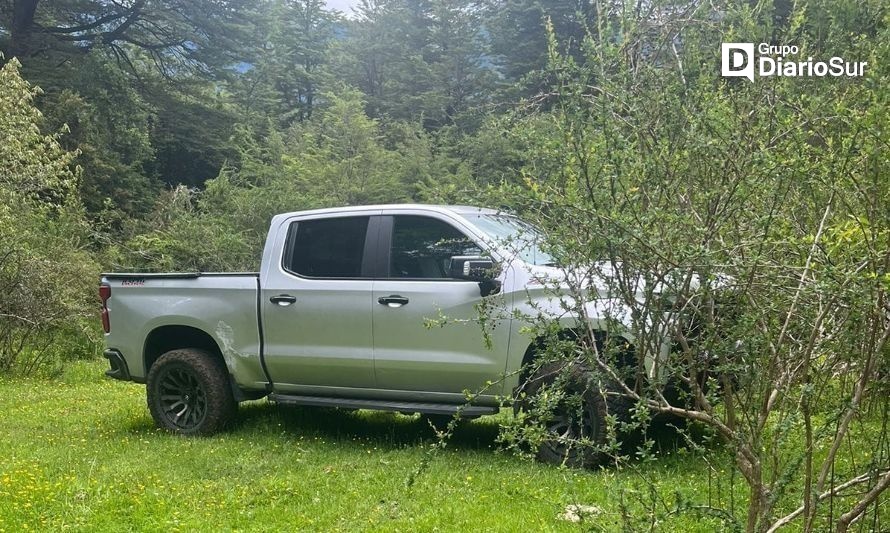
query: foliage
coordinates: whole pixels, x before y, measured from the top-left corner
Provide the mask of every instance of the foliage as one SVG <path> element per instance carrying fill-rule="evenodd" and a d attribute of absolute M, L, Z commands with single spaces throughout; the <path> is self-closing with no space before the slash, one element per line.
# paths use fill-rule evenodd
<path fill-rule="evenodd" d="M 480 107 L 487 102 L 496 75 L 485 63 L 485 47 L 481 27 L 481 13 L 476 3 L 468 0 L 363 0 L 357 9 L 357 18 L 346 27 L 346 36 L 340 46 L 342 50 L 332 68 L 339 78 L 359 88 L 367 95 L 369 114 L 374 117 L 386 117 L 409 122 L 421 121 L 429 130 L 455 124 L 470 128 Z"/>
<path fill-rule="evenodd" d="M 324 2 L 317 0 L 282 1 L 277 0 L 268 4 L 268 27 L 264 27 L 265 44 L 257 54 L 253 65 L 244 65 L 245 73 L 232 79 L 231 89 L 235 100 L 247 115 L 273 119 L 275 123 L 283 127 L 310 119 L 318 103 L 319 93 L 330 78 L 327 68 L 329 52 L 339 20 L 335 14 L 324 9 Z"/>
<path fill-rule="evenodd" d="M 159 188 L 148 169 L 152 166 L 155 155 L 149 131 L 151 122 L 155 120 L 155 110 L 132 86 L 126 75 L 102 61 L 99 55 L 91 54 L 76 65 L 69 63 L 50 66 L 33 62 L 23 71 L 31 82 L 41 87 L 65 87 L 38 95 L 36 103 L 43 111 L 41 130 L 52 132 L 66 128 L 66 134 L 58 139 L 62 146 L 72 152 L 77 152 L 76 162 L 82 169 L 79 182 L 79 192 L 86 211 L 97 214 L 112 207 L 117 218 L 115 226 L 123 226 L 121 218 L 144 216 L 151 206 Z"/>
<path fill-rule="evenodd" d="M 561 55 L 551 33 L 551 91 L 517 109 L 507 135 L 526 150 L 516 177 L 475 193 L 478 198 L 504 198 L 549 232 L 551 251 L 561 261 L 570 284 L 551 288 L 580 317 L 592 312 L 608 317 L 606 335 L 632 343 L 637 362 L 630 364 L 583 323 L 583 340 L 549 356 L 584 363 L 597 375 L 604 394 L 628 396 L 639 406 L 628 420 L 617 419 L 612 434 L 649 425 L 648 411 L 676 416 L 708 426 L 725 442 L 750 493 L 746 515 L 733 518 L 749 531 L 765 531 L 794 521 L 810 531 L 831 518 L 827 502 L 848 487 L 864 485 L 861 501 L 834 518 L 840 531 L 867 511 L 877 513 L 876 499 L 888 485 L 887 454 L 880 434 L 867 446 L 879 452 L 856 467 L 838 468 L 838 454 L 865 409 L 886 394 L 890 331 L 886 279 L 890 256 L 890 187 L 883 135 L 887 128 L 887 69 L 876 64 L 889 42 L 879 9 L 867 3 L 856 9 L 829 1 L 796 7 L 783 25 L 772 26 L 774 12 L 727 5 L 717 15 L 708 4 L 653 4 L 648 13 L 633 15 L 598 3 L 600 16 L 584 43 L 584 59 Z M 713 43 L 771 38 L 756 31 L 767 27 L 775 40 L 800 43 L 804 56 L 863 58 L 875 66 L 865 79 L 759 79 L 757 84 L 720 78 Z M 809 13 L 840 12 L 859 22 L 860 37 L 848 40 L 848 26 Z M 673 355 L 659 360 L 665 334 L 673 339 Z M 613 444 L 605 448 L 619 464 L 629 458 Z M 627 316 L 612 310 L 616 301 L 633 310 Z M 534 330 L 545 336 L 553 324 L 539 323 Z M 671 383 L 680 394 L 661 393 Z M 525 438 L 535 441 L 534 425 Z M 637 454 L 648 455 L 646 441 Z"/>
<path fill-rule="evenodd" d="M 81 196 L 91 219 L 105 221 L 113 238 L 129 231 L 128 218 L 143 218 L 160 192 L 160 182 L 199 184 L 216 175 L 233 150 L 227 144 L 235 118 L 232 108 L 214 98 L 232 74 L 233 66 L 253 61 L 257 47 L 251 43 L 264 18 L 253 11 L 253 2 L 121 2 L 15 0 L 0 6 L 0 48 L 23 63 L 23 75 L 46 92 L 37 102 L 45 117 L 44 132 L 50 132 L 67 123 L 73 134 L 61 140 L 66 148 L 79 149 L 78 163 L 84 168 Z"/>
<path fill-rule="evenodd" d="M 250 26 L 246 17 L 248 3 L 238 0 L 191 1 L 187 2 L 134 0 L 130 2 L 109 2 L 98 0 L 51 2 L 44 0 L 9 0 L 0 13 L 0 26 L 8 31 L 2 32 L 5 56 L 22 60 L 50 52 L 69 57 L 96 49 L 107 55 L 108 59 L 134 72 L 144 63 L 171 77 L 183 70 L 204 70 L 244 58 L 239 37 L 249 34 Z"/>
<path fill-rule="evenodd" d="M 181 269 L 202 271 L 215 270 L 256 270 L 271 218 L 276 214 L 303 209 L 361 204 L 389 203 L 410 200 L 414 194 L 413 180 L 425 176 L 434 181 L 434 176 L 447 176 L 441 181 L 451 181 L 450 168 L 433 154 L 426 134 L 408 125 L 391 125 L 390 131 L 384 132 L 379 122 L 366 116 L 361 95 L 356 90 L 343 89 L 337 93 L 322 94 L 328 105 L 310 122 L 293 124 L 284 134 L 272 133 L 269 138 L 255 140 L 247 130 L 241 140 L 240 168 L 226 168 L 201 191 L 180 187 L 165 193 L 148 221 L 151 230 L 137 235 L 113 251 L 115 265 L 124 268 L 143 268 L 154 271 Z"/>
<path fill-rule="evenodd" d="M 563 48 L 562 53 L 575 57 L 581 57 L 581 44 L 587 34 L 588 29 L 595 19 L 595 3 L 575 0 L 489 0 L 483 2 L 486 27 L 490 33 L 491 51 L 503 74 L 511 83 L 503 88 L 508 93 L 531 96 L 547 88 L 546 71 L 548 59 L 548 44 L 545 23 L 549 23 Z"/>
<path fill-rule="evenodd" d="M 40 114 L 32 103 L 37 91 L 19 76 L 17 62 L 13 59 L 0 70 L 0 296 L 0 373 L 18 372 L 28 373 L 69 358 L 95 354 L 90 332 L 94 318 L 92 297 L 97 265 L 84 248 L 88 243 L 88 235 L 76 193 L 79 169 L 71 169 L 75 153 L 63 150 L 55 135 L 42 135 L 38 128 Z"/>

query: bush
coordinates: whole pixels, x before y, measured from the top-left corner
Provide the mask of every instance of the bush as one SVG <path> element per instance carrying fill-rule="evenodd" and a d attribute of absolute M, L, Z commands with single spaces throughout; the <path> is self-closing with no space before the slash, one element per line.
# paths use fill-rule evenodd
<path fill-rule="evenodd" d="M 840 2 L 803 2 L 790 15 L 735 6 L 692 5 L 681 15 L 656 2 L 647 14 L 604 8 L 584 44 L 585 58 L 561 57 L 551 36 L 550 90 L 517 109 L 501 130 L 483 130 L 491 146 L 509 145 L 494 152 L 499 157 L 513 154 L 509 147 L 523 147 L 519 172 L 473 194 L 489 203 L 506 200 L 551 234 L 550 251 L 575 282 L 553 290 L 580 317 L 592 306 L 605 315 L 609 336 L 628 339 L 637 357 L 635 366 L 596 345 L 601 332 L 578 323 L 583 342 L 550 356 L 582 360 L 616 392 L 638 406 L 627 426 L 646 426 L 649 411 L 677 416 L 706 425 L 725 442 L 750 495 L 745 516 L 733 516 L 733 509 L 711 509 L 750 531 L 765 531 L 797 520 L 807 531 L 829 519 L 828 500 L 845 508 L 836 526 L 840 532 L 877 504 L 879 494 L 890 485 L 880 412 L 863 413 L 887 392 L 887 375 L 879 370 L 890 357 L 890 316 L 888 304 L 890 249 L 890 189 L 886 152 L 888 70 L 877 62 L 887 53 L 890 37 L 879 11 L 867 2 L 856 7 Z M 863 78 L 761 78 L 755 82 L 721 78 L 715 42 L 798 42 L 803 56 L 861 58 L 875 67 Z M 864 450 L 843 456 L 853 433 L 866 434 L 877 457 Z M 513 440 L 540 440 L 538 428 L 509 428 Z M 672 357 L 658 358 L 665 336 L 673 340 Z M 553 325 L 527 317 L 541 336 Z M 679 384 L 680 393 L 672 397 L 661 393 L 668 383 Z M 606 449 L 619 464 L 628 457 L 615 446 Z M 850 18 L 825 20 L 818 13 L 846 13 Z M 613 301 L 632 313 L 609 313 Z M 849 40 L 850 31 L 870 33 Z"/>
<path fill-rule="evenodd" d="M 28 373 L 47 368 L 67 359 L 92 355 L 96 352 L 96 286 L 99 268 L 86 249 L 88 230 L 76 191 L 79 171 L 72 163 L 76 153 L 64 151 L 59 145 L 55 135 L 41 135 L 39 128 L 40 114 L 31 102 L 38 92 L 19 76 L 17 62 L 13 59 L 0 70 L 0 373 Z"/>

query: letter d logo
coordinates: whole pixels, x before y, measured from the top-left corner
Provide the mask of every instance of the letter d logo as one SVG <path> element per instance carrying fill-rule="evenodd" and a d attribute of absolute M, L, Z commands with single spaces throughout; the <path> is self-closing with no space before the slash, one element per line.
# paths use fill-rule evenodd
<path fill-rule="evenodd" d="M 754 43 L 722 43 L 721 50 L 721 74 L 725 77 L 747 77 L 752 83 L 754 80 Z"/>

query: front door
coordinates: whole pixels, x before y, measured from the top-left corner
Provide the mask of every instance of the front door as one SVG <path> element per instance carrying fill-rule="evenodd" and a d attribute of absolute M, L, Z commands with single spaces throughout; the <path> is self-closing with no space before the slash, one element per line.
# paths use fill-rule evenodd
<path fill-rule="evenodd" d="M 305 392 L 307 387 L 374 387 L 372 349 L 371 294 L 372 282 L 369 268 L 364 259 L 368 233 L 376 233 L 369 223 L 370 216 L 341 217 L 291 221 L 288 227 L 284 256 L 280 265 L 270 265 L 261 294 L 265 365 L 278 391 L 299 390 Z"/>
<path fill-rule="evenodd" d="M 479 283 L 451 278 L 448 274 L 450 258 L 457 255 L 481 255 L 482 249 L 450 221 L 426 215 L 396 215 L 381 217 L 380 243 L 384 253 L 384 272 L 374 283 L 372 301 L 375 376 L 378 388 L 405 391 L 460 393 L 466 390 L 477 392 L 490 380 L 497 383 L 504 371 L 509 331 L 509 322 L 497 323 L 489 333 L 490 344 L 486 342 L 479 320 L 477 306 L 482 300 Z M 495 386 L 487 389 L 486 394 L 499 394 L 502 388 Z M 499 296 L 492 296 L 490 301 L 499 302 Z"/>

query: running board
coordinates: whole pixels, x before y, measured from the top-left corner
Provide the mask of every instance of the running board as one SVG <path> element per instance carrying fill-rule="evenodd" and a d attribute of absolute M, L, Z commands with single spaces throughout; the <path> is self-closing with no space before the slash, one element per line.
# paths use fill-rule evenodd
<path fill-rule="evenodd" d="M 427 414 L 454 415 L 460 408 L 460 417 L 472 418 L 485 415 L 495 414 L 500 410 L 496 407 L 431 403 L 421 403 L 398 401 L 370 400 L 311 396 L 289 395 L 273 393 L 269 396 L 269 400 L 277 403 L 324 407 L 334 407 L 352 409 L 363 409 L 412 413 L 417 412 Z"/>

